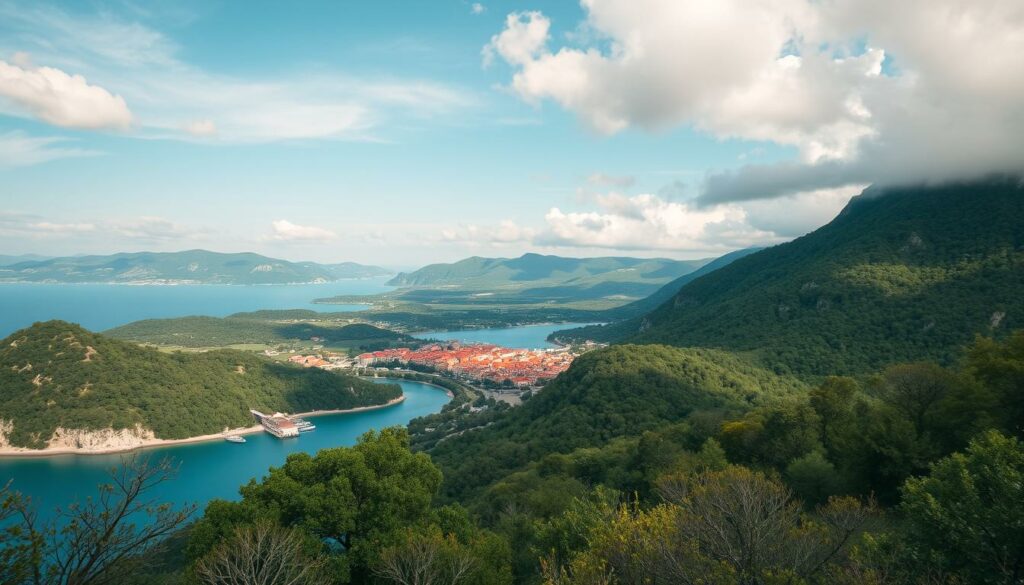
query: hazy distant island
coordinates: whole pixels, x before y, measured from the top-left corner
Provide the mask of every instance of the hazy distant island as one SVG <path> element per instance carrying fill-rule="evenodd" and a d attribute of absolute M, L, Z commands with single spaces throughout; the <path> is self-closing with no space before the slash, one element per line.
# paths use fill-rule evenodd
<path fill-rule="evenodd" d="M 7 261 L 0 261 L 0 282 L 148 284 L 226 284 L 235 285 L 324 283 L 346 279 L 357 279 L 390 276 L 392 272 L 384 268 L 348 262 L 333 264 L 323 264 L 311 262 L 294 262 L 272 258 L 253 253 L 221 253 L 202 250 L 190 250 L 178 252 L 158 253 L 146 252 L 36 259 L 5 257 Z"/>

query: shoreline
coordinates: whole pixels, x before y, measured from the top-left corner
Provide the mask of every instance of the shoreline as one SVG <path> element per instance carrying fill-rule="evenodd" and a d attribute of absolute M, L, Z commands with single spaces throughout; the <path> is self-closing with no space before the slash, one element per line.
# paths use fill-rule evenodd
<path fill-rule="evenodd" d="M 65 455 L 106 455 L 132 452 L 151 448 L 191 444 L 217 440 L 223 440 L 227 436 L 240 436 L 263 432 L 263 426 L 259 424 L 247 427 L 240 427 L 223 432 L 197 436 L 181 439 L 151 439 L 143 440 L 140 444 L 127 447 L 114 447 L 98 449 L 61 448 L 55 449 L 31 449 L 20 447 L 10 447 L 0 448 L 0 459 L 7 458 L 20 458 L 47 457 Z M 293 414 L 288 416 L 305 417 L 312 417 L 336 414 L 346 414 L 386 408 L 405 402 L 405 393 L 383 404 L 363 406 L 347 409 L 320 410 Z"/>

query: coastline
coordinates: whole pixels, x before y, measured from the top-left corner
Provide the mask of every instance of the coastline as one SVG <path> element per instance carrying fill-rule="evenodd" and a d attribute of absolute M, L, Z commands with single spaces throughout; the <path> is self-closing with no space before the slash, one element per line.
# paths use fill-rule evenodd
<path fill-rule="evenodd" d="M 105 455 L 132 452 L 151 448 L 204 442 L 218 440 L 223 440 L 227 436 L 237 436 L 253 434 L 263 432 L 263 426 L 259 424 L 247 427 L 241 427 L 218 433 L 203 435 L 181 439 L 148 439 L 129 447 L 116 447 L 96 449 L 63 448 L 55 449 L 31 449 L 20 447 L 8 447 L 0 448 L 0 458 L 21 458 L 46 457 L 64 455 Z M 302 413 L 296 413 L 289 416 L 312 417 L 335 414 L 345 414 L 387 408 L 404 402 L 406 398 L 405 393 L 383 404 L 357 407 L 350 409 L 319 410 Z"/>

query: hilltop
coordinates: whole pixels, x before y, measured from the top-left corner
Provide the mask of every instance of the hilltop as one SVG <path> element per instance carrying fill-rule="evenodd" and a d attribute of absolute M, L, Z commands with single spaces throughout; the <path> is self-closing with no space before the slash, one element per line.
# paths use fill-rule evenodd
<path fill-rule="evenodd" d="M 190 250 L 181 252 L 159 253 L 145 252 L 92 256 L 78 256 L 22 261 L 0 266 L 0 282 L 107 283 L 232 284 L 283 284 L 327 282 L 343 279 L 385 276 L 391 272 L 375 266 L 366 266 L 350 262 L 335 264 L 321 264 L 310 262 L 292 262 L 250 253 L 220 253 L 203 250 Z"/>
<path fill-rule="evenodd" d="M 199 353 L 166 353 L 97 334 L 63 321 L 47 321 L 16 332 L 0 342 L 0 404 L 4 404 L 0 424 L 0 447 L 86 447 L 106 440 L 181 439 L 252 424 L 249 408 L 270 412 L 299 412 L 323 409 L 342 409 L 386 403 L 402 394 L 396 385 L 381 385 L 331 372 L 271 362 L 250 353 L 222 350 Z"/>
<path fill-rule="evenodd" d="M 996 178 L 978 182 L 894 188 L 870 188 L 852 200 L 833 222 L 799 239 L 749 255 L 683 286 L 669 301 L 636 322 L 583 332 L 586 336 L 615 341 L 709 347 L 752 353 L 767 367 L 809 376 L 867 373 L 894 362 L 928 360 L 950 363 L 976 334 L 1000 336 L 1024 323 L 1024 186 L 1015 178 Z"/>

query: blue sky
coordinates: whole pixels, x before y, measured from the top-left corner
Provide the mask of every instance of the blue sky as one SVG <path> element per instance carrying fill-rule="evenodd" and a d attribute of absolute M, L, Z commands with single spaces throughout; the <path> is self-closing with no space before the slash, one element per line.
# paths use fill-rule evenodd
<path fill-rule="evenodd" d="M 0 253 L 72 254 L 202 247 L 226 251 L 252 250 L 290 259 L 345 260 L 405 266 L 477 255 L 513 255 L 533 251 L 573 255 L 713 256 L 739 247 L 782 241 L 821 225 L 872 178 L 851 171 L 836 179 L 787 187 L 766 197 L 743 195 L 746 171 L 857 161 L 849 147 L 879 133 L 865 123 L 849 130 L 849 112 L 834 113 L 829 94 L 795 114 L 770 103 L 742 104 L 722 113 L 707 105 L 729 100 L 698 94 L 720 75 L 684 56 L 672 63 L 679 48 L 650 42 L 640 50 L 630 46 L 630 27 L 656 40 L 657 11 L 646 21 L 616 15 L 612 0 L 596 0 L 582 7 L 571 2 L 179 2 L 0 2 Z M 851 29 L 847 54 L 823 61 L 830 67 L 871 69 L 872 36 Z M 770 64 L 785 64 L 782 38 L 763 34 Z M 723 51 L 722 75 L 754 63 Z M 889 52 L 880 78 L 897 79 Z M 714 178 L 733 181 L 724 196 Z M 843 132 L 847 142 L 821 139 Z M 727 14 L 721 22 L 743 24 Z M 856 84 L 857 97 L 871 94 Z M 690 69 L 689 79 L 671 78 Z"/>

